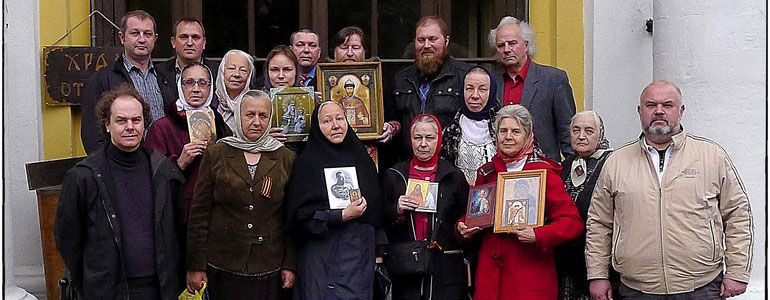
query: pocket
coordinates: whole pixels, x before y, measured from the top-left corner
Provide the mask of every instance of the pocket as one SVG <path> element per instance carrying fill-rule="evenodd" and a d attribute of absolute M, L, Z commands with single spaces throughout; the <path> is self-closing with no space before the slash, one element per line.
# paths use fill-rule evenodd
<path fill-rule="evenodd" d="M 621 247 L 619 247 L 619 243 L 621 242 L 621 238 L 622 232 L 620 226 L 620 224 L 616 222 L 615 225 L 616 230 L 612 246 L 612 252 L 611 254 L 613 259 L 614 267 L 619 270 L 621 265 L 621 262 L 620 255 L 618 252 Z"/>
<path fill-rule="evenodd" d="M 458 91 L 450 87 L 448 88 L 443 88 L 436 91 L 432 91 L 434 104 L 434 108 L 435 114 L 440 115 L 454 115 L 460 108 L 464 100 L 463 100 Z"/>
<path fill-rule="evenodd" d="M 409 99 L 417 99 L 413 96 L 415 95 L 415 90 L 410 88 L 398 88 L 393 91 L 394 106 L 397 111 L 404 111 L 408 109 L 408 103 Z"/>

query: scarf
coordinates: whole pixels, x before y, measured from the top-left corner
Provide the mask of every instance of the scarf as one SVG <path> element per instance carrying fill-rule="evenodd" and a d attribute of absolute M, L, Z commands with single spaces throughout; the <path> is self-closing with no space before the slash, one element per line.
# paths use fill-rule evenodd
<path fill-rule="evenodd" d="M 534 153 L 534 133 L 531 125 L 529 129 L 529 134 L 524 144 L 518 153 L 514 154 L 514 156 L 507 158 L 502 155 L 502 152 L 498 147 L 496 156 L 498 156 L 507 164 L 524 159 L 530 154 Z M 502 137 L 497 137 L 500 138 Z"/>
<path fill-rule="evenodd" d="M 224 137 L 217 142 L 221 142 L 238 149 L 252 153 L 267 152 L 275 151 L 284 145 L 269 135 L 269 133 L 271 127 L 269 123 L 267 125 L 261 136 L 255 141 L 250 141 L 245 135 L 241 123 L 241 111 L 244 97 L 240 97 L 235 105 L 234 118 L 237 125 L 233 131 L 236 136 Z M 261 99 L 269 101 L 269 96 L 264 93 L 265 92 L 254 90 L 250 90 L 243 94 L 249 98 Z M 273 113 L 272 108 L 269 120 L 272 120 L 274 111 Z"/>
<path fill-rule="evenodd" d="M 254 66 L 253 59 L 250 55 L 243 51 L 234 49 L 227 52 L 223 57 L 219 66 L 215 92 L 219 100 L 219 104 L 217 109 L 226 124 L 230 127 L 231 131 L 235 132 L 240 125 L 235 119 L 238 113 L 234 113 L 235 108 L 240 105 L 240 101 L 243 96 L 249 89 L 254 71 Z M 224 81 L 225 80 L 224 72 L 228 58 L 232 55 L 241 55 L 247 58 L 250 70 L 247 76 L 245 86 L 238 96 L 233 99 L 231 99 L 227 93 Z"/>
<path fill-rule="evenodd" d="M 412 132 L 416 120 L 422 117 L 427 116 L 434 120 L 438 130 L 437 137 L 437 143 L 435 151 L 433 156 L 429 160 L 425 161 L 420 161 L 413 155 L 412 159 L 410 162 L 410 170 L 417 166 L 423 168 L 427 168 L 436 167 L 438 162 L 441 150 L 441 146 L 443 135 L 441 126 L 437 118 L 430 114 L 420 114 L 415 117 L 412 122 L 410 126 L 410 142 L 413 132 Z"/>
<path fill-rule="evenodd" d="M 285 223 L 291 232 L 302 234 L 304 230 L 303 223 L 314 222 L 313 215 L 317 210 L 329 210 L 329 202 L 324 173 L 324 168 L 345 167 L 355 166 L 360 190 L 367 203 L 367 208 L 360 220 L 378 227 L 381 223 L 381 196 L 377 171 L 373 161 L 353 129 L 348 125 L 346 135 L 341 143 L 335 144 L 328 140 L 320 130 L 319 115 L 321 108 L 327 105 L 336 105 L 341 107 L 337 102 L 327 101 L 317 105 L 311 118 L 311 127 L 306 146 L 295 161 L 287 188 L 287 217 Z"/>
<path fill-rule="evenodd" d="M 210 106 L 213 98 L 213 93 L 209 90 L 208 98 L 203 104 L 197 107 L 191 106 L 187 101 L 186 97 L 183 92 L 182 83 L 182 76 L 180 75 L 177 79 L 177 87 L 179 98 L 175 103 L 177 111 L 183 111 L 201 109 L 206 109 L 211 110 Z M 204 65 L 199 65 L 207 70 L 209 75 L 209 79 L 212 78 L 211 70 Z"/>
<path fill-rule="evenodd" d="M 486 105 L 478 112 L 473 112 L 468 108 L 467 104 L 463 101 L 463 105 L 461 108 L 461 114 L 472 120 L 478 121 L 485 120 L 489 121 L 492 112 L 497 109 L 496 90 L 496 83 L 493 76 L 486 68 L 479 66 L 475 66 L 465 75 L 466 79 L 469 73 L 470 75 L 472 70 L 478 68 L 484 70 L 488 75 L 490 80 L 490 84 L 488 92 L 488 97 Z"/>
<path fill-rule="evenodd" d="M 591 112 L 595 119 L 595 124 L 597 124 L 599 135 L 596 150 L 588 157 L 596 160 L 600 159 L 605 152 L 612 151 L 610 144 L 605 135 L 605 130 L 602 118 L 594 111 Z M 584 183 L 588 175 L 586 162 L 586 158 L 582 157 L 578 155 L 572 163 L 570 167 L 570 178 L 574 187 L 579 187 Z"/>

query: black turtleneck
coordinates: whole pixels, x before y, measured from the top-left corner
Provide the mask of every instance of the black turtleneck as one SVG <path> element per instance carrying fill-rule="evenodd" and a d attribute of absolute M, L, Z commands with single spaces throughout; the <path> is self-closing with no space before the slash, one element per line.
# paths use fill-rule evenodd
<path fill-rule="evenodd" d="M 110 179 L 107 185 L 111 185 L 113 202 L 120 226 L 121 242 L 123 250 L 123 258 L 127 278 L 150 276 L 157 273 L 156 264 L 154 234 L 154 205 L 150 162 L 147 154 L 141 148 L 133 152 L 126 152 L 119 149 L 110 143 L 106 148 L 107 165 Z"/>

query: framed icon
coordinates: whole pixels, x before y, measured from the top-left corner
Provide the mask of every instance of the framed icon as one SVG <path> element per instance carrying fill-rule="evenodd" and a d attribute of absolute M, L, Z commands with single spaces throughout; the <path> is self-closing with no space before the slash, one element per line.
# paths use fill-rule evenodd
<path fill-rule="evenodd" d="M 310 118 L 315 105 L 314 100 L 314 87 L 287 87 L 285 88 L 273 88 L 269 91 L 272 103 L 273 115 L 271 122 L 272 128 L 281 128 L 283 133 L 287 135 L 287 141 L 290 142 L 302 141 L 306 139 L 310 131 Z"/>
<path fill-rule="evenodd" d="M 478 186 L 470 187 L 465 224 L 469 227 L 476 227 L 485 228 L 493 226 L 497 185 L 496 181 Z"/>
<path fill-rule="evenodd" d="M 407 183 L 406 196 L 408 196 L 418 203 L 418 207 L 414 211 L 420 212 L 437 213 L 437 208 L 438 184 L 424 180 L 412 179 L 410 178 Z"/>
<path fill-rule="evenodd" d="M 210 145 L 214 144 L 216 140 L 216 126 L 213 111 L 210 109 L 199 109 L 197 110 L 189 110 L 185 111 L 190 141 L 203 141 Z"/>
<path fill-rule="evenodd" d="M 497 194 L 495 206 L 494 233 L 507 232 L 513 229 L 532 228 L 544 226 L 545 189 L 546 185 L 546 170 L 541 169 L 539 170 L 532 170 L 508 172 L 498 174 L 497 183 Z"/>
<path fill-rule="evenodd" d="M 352 201 L 351 196 L 361 196 L 358 183 L 356 170 L 353 166 L 349 167 L 325 168 L 324 171 L 325 181 L 330 209 L 345 209 Z M 357 190 L 357 194 L 351 195 L 353 190 Z"/>
<path fill-rule="evenodd" d="M 383 122 L 381 62 L 356 62 L 354 63 L 318 63 L 318 84 L 323 101 L 331 100 L 341 104 L 345 112 L 348 122 L 361 140 L 373 140 L 381 135 Z"/>

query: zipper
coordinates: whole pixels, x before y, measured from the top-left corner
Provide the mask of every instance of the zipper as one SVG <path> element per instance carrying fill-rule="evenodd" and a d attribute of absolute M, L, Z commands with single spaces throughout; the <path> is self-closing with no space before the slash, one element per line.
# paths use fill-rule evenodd
<path fill-rule="evenodd" d="M 649 153 L 644 145 L 644 141 L 640 141 L 642 144 L 642 150 L 648 162 L 648 167 L 656 183 L 657 181 L 658 193 L 659 215 L 660 245 L 661 253 L 661 264 L 663 279 L 664 286 L 667 294 L 669 292 L 665 259 L 664 234 L 665 236 L 663 220 L 664 222 L 664 207 L 662 189 L 662 180 L 658 178 L 656 164 L 652 160 Z M 665 169 L 662 178 L 665 179 L 666 171 Z M 670 159 L 674 155 L 673 154 L 667 158 Z"/>
<path fill-rule="evenodd" d="M 714 221 L 712 218 L 709 223 L 710 233 L 711 231 L 712 242 L 712 246 L 713 250 L 712 254 L 711 261 L 714 261 L 716 258 L 717 247 L 715 235 L 714 230 Z"/>
<path fill-rule="evenodd" d="M 119 256 L 121 261 L 123 261 L 122 249 L 115 233 L 115 229 L 112 220 L 112 216 L 108 210 L 104 200 L 103 194 L 100 198 L 108 223 L 113 234 L 112 235 L 117 247 Z M 123 273 L 126 292 L 126 299 L 129 300 L 130 298 L 128 291 L 129 289 L 127 280 L 127 276 L 125 272 L 125 266 L 121 265 L 121 272 Z M 97 172 L 97 182 L 101 183 L 100 186 L 105 184 L 101 179 L 101 174 Z"/>
<path fill-rule="evenodd" d="M 620 227 L 620 225 L 617 226 L 618 230 L 618 233 L 616 237 L 615 236 L 615 240 L 613 243 L 612 256 L 614 261 L 616 265 L 620 265 L 617 258 L 617 250 L 618 242 L 622 233 L 622 231 Z"/>

